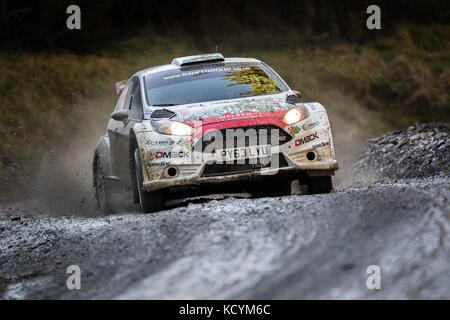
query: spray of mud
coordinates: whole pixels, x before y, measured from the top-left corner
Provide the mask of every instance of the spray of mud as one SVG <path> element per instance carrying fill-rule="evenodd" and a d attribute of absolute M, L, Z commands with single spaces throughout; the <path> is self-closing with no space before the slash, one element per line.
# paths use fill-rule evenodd
<path fill-rule="evenodd" d="M 370 121 L 366 111 L 362 105 L 350 97 L 339 94 L 320 93 L 320 90 L 314 98 L 321 102 L 326 108 L 332 131 L 334 146 L 336 158 L 339 164 L 339 169 L 335 174 L 333 181 L 334 188 L 344 188 L 353 185 L 352 169 L 354 164 L 359 158 L 361 153 L 366 145 L 366 139 L 372 134 L 368 128 L 370 127 Z"/>
<path fill-rule="evenodd" d="M 350 124 L 344 119 L 338 115 L 335 117 L 329 114 L 332 129 L 335 148 L 335 152 L 339 165 L 339 170 L 337 171 L 333 180 L 334 186 L 338 188 L 343 188 L 351 186 L 353 182 L 352 170 L 354 163 L 358 160 L 360 155 L 366 144 L 366 140 L 360 129 L 355 125 Z"/>
<path fill-rule="evenodd" d="M 90 216 L 99 215 L 93 190 L 92 175 L 92 159 L 97 141 L 105 132 L 106 125 L 113 107 L 114 95 L 95 102 L 86 102 L 85 113 L 79 118 L 72 119 L 77 123 L 71 125 L 61 143 L 57 145 L 44 156 L 39 169 L 34 174 L 31 184 L 25 187 L 27 198 L 18 204 L 20 211 L 25 214 L 75 215 Z"/>

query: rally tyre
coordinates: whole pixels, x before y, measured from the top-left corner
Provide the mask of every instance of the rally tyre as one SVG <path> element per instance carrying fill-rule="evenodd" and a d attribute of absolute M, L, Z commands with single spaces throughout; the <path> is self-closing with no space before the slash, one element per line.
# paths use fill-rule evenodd
<path fill-rule="evenodd" d="M 143 213 L 150 213 L 162 210 L 164 207 L 164 197 L 162 191 L 147 192 L 143 190 L 143 176 L 142 167 L 139 149 L 135 149 L 134 156 L 137 186 L 139 197 L 139 202 Z"/>
<path fill-rule="evenodd" d="M 116 206 L 114 202 L 114 186 L 112 181 L 104 177 L 102 170 L 102 164 L 100 159 L 97 159 L 96 164 L 95 195 L 96 201 L 97 199 L 97 204 L 102 213 L 106 215 L 112 214 L 116 212 Z"/>
<path fill-rule="evenodd" d="M 332 189 L 332 181 L 331 176 L 320 176 L 318 177 L 310 177 L 308 181 L 308 185 L 309 193 L 312 194 L 323 194 L 330 193 Z"/>

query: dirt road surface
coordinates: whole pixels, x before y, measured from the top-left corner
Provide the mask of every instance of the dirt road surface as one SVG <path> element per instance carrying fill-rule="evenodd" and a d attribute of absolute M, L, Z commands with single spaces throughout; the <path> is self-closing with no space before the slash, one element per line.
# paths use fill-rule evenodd
<path fill-rule="evenodd" d="M 0 293 L 3 299 L 110 299 L 160 299 L 259 298 L 291 299 L 413 298 L 450 298 L 450 180 L 446 178 L 407 179 L 402 182 L 341 189 L 327 195 L 301 195 L 277 198 L 241 199 L 231 198 L 200 203 L 193 203 L 153 214 L 145 215 L 132 211 L 114 216 L 90 217 L 49 216 L 45 214 L 25 217 L 20 214 L 19 208 L 3 208 L 0 224 Z M 369 290 L 365 283 L 369 276 L 366 272 L 368 265 L 379 265 L 381 269 L 381 290 Z M 66 270 L 69 265 L 78 265 L 81 269 L 81 290 L 68 290 L 66 284 L 68 276 Z"/>

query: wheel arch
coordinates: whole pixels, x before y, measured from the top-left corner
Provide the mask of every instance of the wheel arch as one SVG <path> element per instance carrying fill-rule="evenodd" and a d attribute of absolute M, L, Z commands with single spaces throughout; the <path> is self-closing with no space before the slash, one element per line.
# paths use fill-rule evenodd
<path fill-rule="evenodd" d="M 129 135 L 129 165 L 132 184 L 134 202 L 137 203 L 139 202 L 139 194 L 137 182 L 136 177 L 136 171 L 134 155 L 135 151 L 139 146 L 137 138 L 134 130 L 132 128 Z"/>
<path fill-rule="evenodd" d="M 93 175 L 93 186 L 95 187 L 96 183 L 96 179 L 99 172 L 97 172 L 97 167 L 98 161 L 102 162 L 101 168 L 103 176 L 112 176 L 111 156 L 109 138 L 108 136 L 102 136 L 98 142 L 95 149 L 92 163 Z"/>
<path fill-rule="evenodd" d="M 129 155 L 130 159 L 133 159 L 134 157 L 134 151 L 138 146 L 138 142 L 135 131 L 132 129 L 130 130 L 129 139 Z"/>

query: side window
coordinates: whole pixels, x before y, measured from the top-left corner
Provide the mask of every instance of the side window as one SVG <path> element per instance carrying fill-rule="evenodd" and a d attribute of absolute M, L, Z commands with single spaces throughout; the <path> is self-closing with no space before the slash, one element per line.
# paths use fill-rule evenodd
<path fill-rule="evenodd" d="M 119 98 L 116 104 L 114 111 L 122 110 L 126 108 L 127 104 L 127 101 L 129 104 L 129 96 L 130 98 L 129 89 L 132 83 L 128 83 L 124 88 L 121 93 Z"/>
<path fill-rule="evenodd" d="M 129 109 L 130 107 L 130 117 L 131 119 L 140 120 L 143 118 L 142 103 L 140 86 L 138 78 L 134 78 L 133 81 L 133 86 L 131 94 L 131 99 Z"/>

